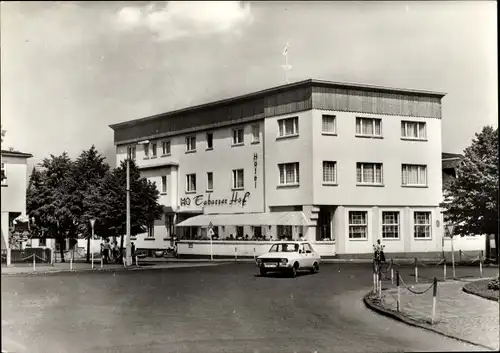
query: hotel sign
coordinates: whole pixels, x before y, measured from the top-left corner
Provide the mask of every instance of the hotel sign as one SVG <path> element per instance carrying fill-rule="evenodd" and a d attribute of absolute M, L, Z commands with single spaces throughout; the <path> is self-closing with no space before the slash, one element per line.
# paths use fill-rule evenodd
<path fill-rule="evenodd" d="M 192 205 L 199 206 L 216 206 L 239 205 L 243 207 L 246 205 L 250 196 L 250 192 L 246 192 L 243 194 L 241 194 L 236 191 L 232 193 L 231 198 L 217 198 L 219 199 L 212 198 L 211 193 L 205 194 L 207 195 L 202 194 L 191 197 L 185 197 L 180 199 L 180 206 L 188 206 Z"/>
<path fill-rule="evenodd" d="M 255 188 L 257 188 L 257 171 L 258 161 L 257 163 L 258 158 L 258 154 L 256 153 L 255 152 L 253 157 L 254 173 L 254 178 Z"/>

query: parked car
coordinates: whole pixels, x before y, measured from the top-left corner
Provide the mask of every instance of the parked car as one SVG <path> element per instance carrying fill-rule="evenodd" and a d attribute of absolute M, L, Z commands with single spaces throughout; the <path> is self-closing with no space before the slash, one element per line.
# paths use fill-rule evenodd
<path fill-rule="evenodd" d="M 296 277 L 297 271 L 307 270 L 314 274 L 319 271 L 319 266 L 321 262 L 321 257 L 312 247 L 308 242 L 298 241 L 284 241 L 273 244 L 268 252 L 256 258 L 256 265 L 259 269 L 261 275 L 264 276 L 271 272 L 288 272 L 292 277 Z"/>

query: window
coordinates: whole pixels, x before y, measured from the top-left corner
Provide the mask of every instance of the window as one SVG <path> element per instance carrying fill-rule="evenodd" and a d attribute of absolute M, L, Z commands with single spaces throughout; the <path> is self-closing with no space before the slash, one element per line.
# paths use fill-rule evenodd
<path fill-rule="evenodd" d="M 162 154 L 163 156 L 170 155 L 171 153 L 171 142 L 169 141 L 162 141 Z"/>
<path fill-rule="evenodd" d="M 196 192 L 196 174 L 187 174 L 186 177 L 186 192 Z"/>
<path fill-rule="evenodd" d="M 137 159 L 136 158 L 136 146 L 134 145 L 132 145 L 127 147 L 127 157 L 133 160 Z"/>
<path fill-rule="evenodd" d="M 334 184 L 336 183 L 336 162 L 328 161 L 323 161 L 323 183 Z"/>
<path fill-rule="evenodd" d="M 357 163 L 357 183 L 362 184 L 382 184 L 383 180 L 382 171 L 382 163 Z"/>
<path fill-rule="evenodd" d="M 278 120 L 279 133 L 279 137 L 291 136 L 298 135 L 298 117 L 294 117 L 290 118 L 287 118 Z"/>
<path fill-rule="evenodd" d="M 196 151 L 196 138 L 195 136 L 191 136 L 186 138 L 186 150 L 187 152 Z"/>
<path fill-rule="evenodd" d="M 278 165 L 279 171 L 279 185 L 295 185 L 299 184 L 299 163 L 288 163 L 284 164 L 280 164 Z"/>
<path fill-rule="evenodd" d="M 260 141 L 260 125 L 256 124 L 254 125 L 252 125 L 252 143 L 259 143 Z"/>
<path fill-rule="evenodd" d="M 367 118 L 362 118 L 356 117 L 356 135 L 363 136 L 372 136 L 372 137 L 376 136 L 380 137 L 382 136 L 381 127 L 381 119 Z"/>
<path fill-rule="evenodd" d="M 1 184 L 3 185 L 7 185 L 7 177 L 6 164 L 2 162 L 1 165 Z"/>
<path fill-rule="evenodd" d="M 279 239 L 293 240 L 292 239 L 293 231 L 292 226 L 282 225 L 278 225 L 277 228 L 277 235 Z"/>
<path fill-rule="evenodd" d="M 157 145 L 156 143 L 152 143 L 152 157 L 156 157 L 157 155 Z"/>
<path fill-rule="evenodd" d="M 389 239 L 399 239 L 399 212 L 394 212 L 382 212 L 382 238 Z"/>
<path fill-rule="evenodd" d="M 236 236 L 234 237 L 239 238 L 243 238 L 243 234 L 244 230 L 243 226 L 236 226 L 235 228 L 236 232 Z"/>
<path fill-rule="evenodd" d="M 417 238 L 427 238 L 425 239 L 431 238 L 431 213 L 429 212 L 414 212 L 414 237 Z"/>
<path fill-rule="evenodd" d="M 335 134 L 336 132 L 336 117 L 331 115 L 323 115 L 322 118 L 322 133 L 331 134 Z"/>
<path fill-rule="evenodd" d="M 145 158 L 149 158 L 149 144 L 144 144 L 144 154 Z"/>
<path fill-rule="evenodd" d="M 244 170 L 242 169 L 232 170 L 232 184 L 233 189 L 243 189 L 244 187 Z"/>
<path fill-rule="evenodd" d="M 349 211 L 349 239 L 367 239 L 368 234 L 367 219 L 367 211 Z"/>
<path fill-rule="evenodd" d="M 40 238 L 39 241 L 39 246 L 42 247 L 46 247 L 46 238 Z"/>
<path fill-rule="evenodd" d="M 150 238 L 154 238 L 154 223 L 150 223 L 148 226 L 147 233 L 147 237 Z"/>
<path fill-rule="evenodd" d="M 206 186 L 207 191 L 212 191 L 213 189 L 213 172 L 207 172 L 207 188 Z"/>
<path fill-rule="evenodd" d="M 402 164 L 402 185 L 407 186 L 427 186 L 427 167 L 424 165 L 410 165 Z"/>
<path fill-rule="evenodd" d="M 401 124 L 401 135 L 403 138 L 416 139 L 426 139 L 426 124 L 427 123 L 423 122 L 402 121 Z"/>
<path fill-rule="evenodd" d="M 206 149 L 213 149 L 213 133 L 207 133 L 206 136 L 207 145 Z"/>
<path fill-rule="evenodd" d="M 244 143 L 244 129 L 242 128 L 238 128 L 240 129 L 234 129 L 233 132 L 233 139 L 232 144 L 235 145 L 240 145 Z"/>
<path fill-rule="evenodd" d="M 162 184 L 161 193 L 162 193 L 166 194 L 167 192 L 167 176 L 162 176 L 161 179 L 161 186 Z"/>

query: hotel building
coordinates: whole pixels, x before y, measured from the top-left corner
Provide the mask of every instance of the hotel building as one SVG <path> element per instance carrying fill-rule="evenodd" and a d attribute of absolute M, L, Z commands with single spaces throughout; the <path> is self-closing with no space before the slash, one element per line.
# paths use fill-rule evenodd
<path fill-rule="evenodd" d="M 416 256 L 420 253 L 440 254 L 443 249 L 443 222 L 439 205 L 442 200 L 441 118 L 443 93 L 311 80 L 306 80 L 237 97 L 113 125 L 118 164 L 126 158 L 129 148 L 143 176 L 155 182 L 161 194 L 159 201 L 164 207 L 164 216 L 148 229 L 147 234 L 137 234 L 137 247 L 166 248 L 174 234 L 178 240 L 179 256 L 253 256 L 268 250 L 270 240 L 305 238 L 323 257 L 355 257 L 372 255 L 373 244 L 380 238 L 386 246 L 386 252 Z M 212 246 L 207 233 L 210 223 L 214 232 Z"/>

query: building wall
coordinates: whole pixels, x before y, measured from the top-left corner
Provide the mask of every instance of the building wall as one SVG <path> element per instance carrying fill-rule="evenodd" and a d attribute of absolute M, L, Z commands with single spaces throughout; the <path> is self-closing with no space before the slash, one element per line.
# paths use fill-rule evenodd
<path fill-rule="evenodd" d="M 1 187 L 1 212 L 21 212 L 21 214 L 26 214 L 26 200 L 27 178 L 27 162 L 26 158 L 22 158 L 6 156 L 2 156 L 2 163 L 5 163 L 7 180 Z"/>
<path fill-rule="evenodd" d="M 179 212 L 185 211 L 202 210 L 205 206 L 205 213 L 262 212 L 264 208 L 263 201 L 263 135 L 264 123 L 260 121 L 189 134 L 171 137 L 171 156 L 161 156 L 161 140 L 157 140 L 158 158 L 145 159 L 144 148 L 141 144 L 136 146 L 136 163 L 141 168 L 157 165 L 171 163 L 178 164 L 178 167 L 163 167 L 141 171 L 141 174 L 161 186 L 161 175 L 167 175 L 168 191 L 175 196 L 162 195 L 160 203 L 175 208 L 179 206 Z M 232 189 L 232 169 L 244 169 L 244 188 L 237 190 Z M 244 143 L 240 146 L 232 146 L 233 129 L 241 126 L 244 130 Z M 186 192 L 186 174 L 196 174 L 196 192 Z M 196 152 L 186 152 L 186 136 L 196 136 Z M 257 123 L 260 127 L 261 143 L 252 143 L 252 128 Z M 119 164 L 126 156 L 126 146 L 117 146 L 117 160 Z M 213 149 L 207 150 L 206 132 L 213 132 Z M 207 191 L 207 172 L 213 172 L 213 191 Z M 221 205 L 203 205 L 204 200 L 227 200 Z M 245 196 L 249 192 L 244 203 L 240 202 Z M 231 203 L 232 198 L 236 198 L 238 202 Z M 254 154 L 258 155 L 254 161 Z"/>
<path fill-rule="evenodd" d="M 437 119 L 368 114 L 320 110 L 312 110 L 312 157 L 311 166 L 312 170 L 313 204 L 322 205 L 407 206 L 437 206 L 442 199 L 441 162 L 441 120 Z M 383 177 L 383 186 L 357 186 L 356 167 L 356 162 L 373 162 L 382 163 Z M 427 166 L 427 187 L 402 187 L 401 172 L 402 164 L 422 164 Z M 382 138 L 374 138 L 356 137 L 356 117 L 368 117 L 382 119 Z M 427 141 L 410 141 L 401 139 L 401 120 L 410 121 L 425 122 L 427 126 Z M 323 185 L 323 161 L 337 161 L 337 185 Z M 336 115 L 336 135 L 328 135 L 322 134 L 322 114 Z"/>
<path fill-rule="evenodd" d="M 312 204 L 313 199 L 312 162 L 313 145 L 312 122 L 312 110 L 273 117 L 265 119 L 265 171 L 266 187 L 265 194 L 267 207 L 302 205 Z M 279 186 L 279 171 L 278 164 L 285 163 L 294 163 L 299 162 L 299 186 Z M 298 117 L 298 136 L 281 138 L 278 137 L 278 120 L 291 117 Z"/>

